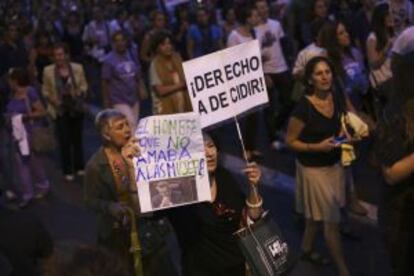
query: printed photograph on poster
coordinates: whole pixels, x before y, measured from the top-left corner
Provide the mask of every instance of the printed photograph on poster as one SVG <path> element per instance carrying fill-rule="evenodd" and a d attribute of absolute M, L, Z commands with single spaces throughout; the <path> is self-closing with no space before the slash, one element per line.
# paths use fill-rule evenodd
<path fill-rule="evenodd" d="M 203 128 L 213 125 L 234 117 L 252 109 L 268 103 L 268 97 L 262 65 L 261 54 L 258 40 L 254 40 L 241 44 L 194 59 L 184 62 L 183 67 L 189 94 L 194 111 L 199 113 L 201 117 L 201 124 Z"/>
<path fill-rule="evenodd" d="M 135 134 L 142 154 L 133 160 L 140 207 L 142 213 L 210 200 L 211 196 L 202 134 L 199 115 L 195 113 L 182 113 L 178 114 L 151 116 L 141 119 Z"/>
<path fill-rule="evenodd" d="M 197 201 L 196 180 L 194 176 L 186 177 L 153 181 L 149 183 L 150 188 L 151 202 L 153 210 L 161 208 L 171 207 L 185 203 L 188 203 Z"/>

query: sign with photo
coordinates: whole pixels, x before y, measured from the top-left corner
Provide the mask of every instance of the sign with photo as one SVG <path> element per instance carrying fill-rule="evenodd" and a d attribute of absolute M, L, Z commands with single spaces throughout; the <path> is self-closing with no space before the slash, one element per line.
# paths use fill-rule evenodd
<path fill-rule="evenodd" d="M 141 156 L 133 159 L 141 211 L 144 213 L 194 203 L 211 200 L 211 196 L 202 135 L 199 116 L 195 113 L 182 113 L 180 114 L 151 116 L 141 119 L 135 134 L 137 138 L 141 152 Z"/>
<path fill-rule="evenodd" d="M 187 87 L 194 111 L 200 114 L 202 128 L 215 124 L 234 117 L 253 108 L 268 103 L 268 98 L 262 66 L 261 54 L 258 40 L 254 40 L 188 61 L 183 64 Z"/>

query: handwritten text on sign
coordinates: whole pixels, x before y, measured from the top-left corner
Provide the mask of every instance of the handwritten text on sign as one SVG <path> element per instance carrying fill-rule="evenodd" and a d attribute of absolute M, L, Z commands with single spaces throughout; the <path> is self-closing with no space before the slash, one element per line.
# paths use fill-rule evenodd
<path fill-rule="evenodd" d="M 265 81 L 262 69 L 261 56 L 258 42 L 255 40 L 186 62 L 183 64 L 187 85 L 194 110 L 200 114 L 202 127 L 206 127 L 235 116 L 257 106 L 268 102 L 268 98 L 266 90 Z"/>
<path fill-rule="evenodd" d="M 141 205 L 143 211 L 150 209 L 148 205 L 144 207 L 142 203 L 148 202 L 149 188 L 150 183 L 159 180 L 180 178 L 193 176 L 195 179 L 199 201 L 204 201 L 210 199 L 209 185 L 204 150 L 204 145 L 200 125 L 199 116 L 194 113 L 183 113 L 185 114 L 165 115 L 148 117 L 140 120 L 136 133 L 141 152 L 141 156 L 134 160 L 136 179 Z"/>

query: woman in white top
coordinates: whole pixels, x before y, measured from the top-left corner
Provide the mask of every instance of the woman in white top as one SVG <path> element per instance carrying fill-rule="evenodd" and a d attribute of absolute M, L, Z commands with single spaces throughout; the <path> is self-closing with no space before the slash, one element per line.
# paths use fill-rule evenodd
<path fill-rule="evenodd" d="M 259 22 L 259 16 L 257 10 L 252 6 L 246 6 L 236 11 L 236 16 L 240 26 L 235 29 L 231 31 L 228 37 L 226 46 L 230 47 L 255 39 L 254 32 L 254 28 Z"/>
<path fill-rule="evenodd" d="M 390 55 L 394 37 L 393 22 L 389 12 L 389 5 L 385 3 L 375 7 L 372 18 L 372 30 L 367 40 L 367 53 L 370 69 L 370 81 L 372 86 L 384 97 L 387 93 L 387 85 L 389 84 L 392 77 Z"/>

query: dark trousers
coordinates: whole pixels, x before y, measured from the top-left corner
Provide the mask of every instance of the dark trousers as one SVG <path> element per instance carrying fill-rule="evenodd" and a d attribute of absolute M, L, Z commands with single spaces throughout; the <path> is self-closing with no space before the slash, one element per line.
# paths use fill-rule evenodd
<path fill-rule="evenodd" d="M 293 80 L 290 72 L 286 71 L 281 73 L 273 74 L 265 74 L 270 77 L 273 83 L 273 88 L 268 88 L 269 104 L 265 111 L 265 115 L 267 130 L 269 137 L 270 141 L 274 141 L 277 137 L 276 136 L 276 132 L 284 127 L 289 119 L 290 113 L 294 105 L 292 98 Z"/>
<path fill-rule="evenodd" d="M 83 114 L 72 116 L 68 114 L 64 114 L 57 117 L 56 122 L 56 126 L 57 134 L 60 146 L 61 161 L 63 173 L 66 175 L 68 174 L 72 174 L 77 171 L 85 169 L 84 168 L 83 143 L 82 139 L 83 129 L 83 124 L 84 118 Z"/>

